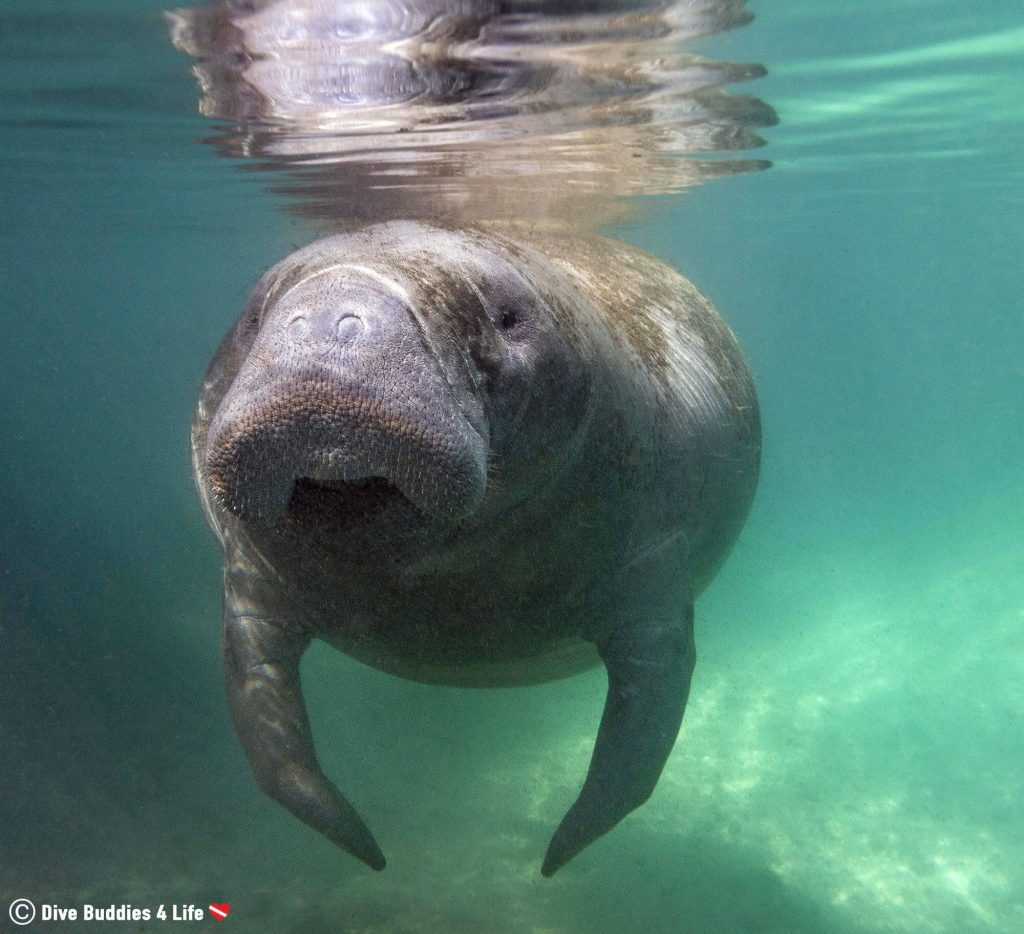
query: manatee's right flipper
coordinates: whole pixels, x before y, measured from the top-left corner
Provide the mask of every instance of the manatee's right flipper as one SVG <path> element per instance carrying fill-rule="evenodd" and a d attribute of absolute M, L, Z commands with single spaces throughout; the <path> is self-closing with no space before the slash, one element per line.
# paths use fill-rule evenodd
<path fill-rule="evenodd" d="M 324 775 L 316 758 L 299 677 L 299 661 L 310 641 L 308 637 L 278 627 L 261 616 L 254 601 L 245 597 L 246 585 L 232 587 L 229 577 L 224 596 L 223 650 L 227 699 L 235 729 L 252 767 L 259 787 L 302 821 L 375 870 L 384 869 L 385 860 L 379 846 L 356 811 Z"/>
<path fill-rule="evenodd" d="M 646 801 L 653 791 L 677 737 L 686 704 L 695 660 L 693 632 L 693 604 L 678 609 L 677 618 L 626 626 L 614 630 L 598 648 L 608 672 L 608 692 L 589 771 L 578 798 L 563 819 L 551 841 L 542 866 L 542 874 L 548 877 Z"/>

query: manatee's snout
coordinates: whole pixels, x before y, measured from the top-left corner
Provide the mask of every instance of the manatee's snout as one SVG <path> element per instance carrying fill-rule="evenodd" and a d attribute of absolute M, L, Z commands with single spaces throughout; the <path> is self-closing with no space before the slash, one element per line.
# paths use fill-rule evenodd
<path fill-rule="evenodd" d="M 482 412 L 458 353 L 439 351 L 430 338 L 430 322 L 421 321 L 401 299 L 380 286 L 334 271 L 321 273 L 296 286 L 265 312 L 246 358 L 211 423 L 204 460 L 211 488 L 224 507 L 245 520 L 266 518 L 298 504 L 332 509 L 343 521 L 404 504 L 435 520 L 455 520 L 471 514 L 482 501 L 486 484 L 487 441 Z"/>

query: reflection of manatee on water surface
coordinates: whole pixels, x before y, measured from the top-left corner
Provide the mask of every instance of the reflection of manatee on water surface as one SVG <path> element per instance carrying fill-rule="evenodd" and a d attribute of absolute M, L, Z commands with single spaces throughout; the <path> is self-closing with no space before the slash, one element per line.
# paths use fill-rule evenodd
<path fill-rule="evenodd" d="M 389 2 L 333 3 L 237 3 L 174 14 L 176 42 L 196 58 L 205 113 L 231 120 L 216 141 L 224 152 L 287 170 L 303 211 L 345 232 L 302 248 L 265 274 L 209 367 L 193 426 L 194 468 L 206 514 L 225 551 L 224 664 L 231 716 L 261 788 L 335 843 L 378 870 L 385 860 L 371 832 L 317 764 L 299 681 L 299 660 L 313 637 L 381 670 L 431 683 L 478 686 L 534 684 L 605 664 L 610 688 L 584 788 L 552 838 L 542 871 L 549 876 L 647 799 L 655 787 L 680 726 L 694 666 L 693 601 L 714 575 L 742 527 L 756 485 L 760 446 L 757 402 L 739 346 L 715 310 L 684 278 L 654 258 L 595 233 L 595 225 L 624 214 L 620 195 L 668 191 L 756 163 L 686 160 L 681 154 L 755 144 L 752 127 L 772 118 L 763 104 L 721 91 L 721 82 L 754 75 L 758 69 L 709 62 L 678 50 L 679 39 L 743 22 L 742 4 Z"/>
<path fill-rule="evenodd" d="M 765 167 L 765 161 L 692 157 L 761 145 L 756 130 L 775 121 L 773 111 L 754 97 L 725 92 L 722 85 L 761 76 L 760 66 L 710 60 L 682 49 L 681 41 L 743 24 L 750 18 L 740 0 L 591 0 L 587 2 L 522 0 L 376 0 L 263 2 L 230 2 L 172 15 L 175 44 L 194 57 L 203 114 L 222 121 L 209 141 L 223 154 L 275 172 L 274 189 L 298 199 L 297 211 L 334 226 L 394 219 L 552 223 L 591 228 L 629 214 L 623 195 L 661 195 L 716 177 Z"/>

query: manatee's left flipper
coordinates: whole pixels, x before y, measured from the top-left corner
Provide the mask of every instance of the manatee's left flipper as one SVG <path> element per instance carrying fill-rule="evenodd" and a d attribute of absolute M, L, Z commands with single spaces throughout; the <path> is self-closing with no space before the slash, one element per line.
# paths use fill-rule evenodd
<path fill-rule="evenodd" d="M 227 697 L 231 716 L 260 788 L 311 827 L 377 871 L 383 869 L 386 863 L 378 844 L 357 812 L 324 775 L 315 755 L 310 728 L 299 679 L 299 661 L 310 641 L 306 636 L 280 627 L 252 612 L 252 606 L 229 586 L 225 590 L 223 649 Z"/>
<path fill-rule="evenodd" d="M 678 734 L 686 703 L 696 656 L 693 635 L 693 603 L 678 609 L 678 619 L 647 625 L 617 627 L 598 648 L 608 672 L 608 694 L 588 774 L 579 797 L 560 824 L 550 844 L 541 871 L 548 877 L 646 801 L 653 791 Z"/>

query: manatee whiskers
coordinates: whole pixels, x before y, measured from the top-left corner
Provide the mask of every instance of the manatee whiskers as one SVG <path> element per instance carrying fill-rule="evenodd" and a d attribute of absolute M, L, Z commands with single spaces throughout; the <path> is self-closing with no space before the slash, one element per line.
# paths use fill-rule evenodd
<path fill-rule="evenodd" d="M 357 396 L 326 392 L 321 387 L 297 389 L 282 381 L 283 404 L 273 405 L 264 398 L 253 404 L 239 394 L 216 415 L 207 440 L 206 465 L 211 488 L 225 508 L 243 518 L 264 518 L 286 508 L 297 482 L 306 478 L 328 486 L 378 478 L 388 481 L 421 511 L 439 519 L 457 518 L 474 512 L 484 494 L 486 482 L 486 453 L 481 435 L 456 417 L 441 420 L 448 435 L 440 433 L 435 417 L 415 411 L 415 399 L 402 410 Z"/>

